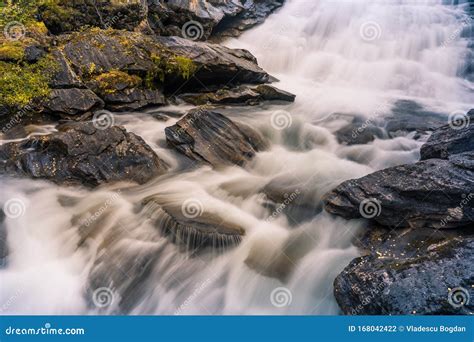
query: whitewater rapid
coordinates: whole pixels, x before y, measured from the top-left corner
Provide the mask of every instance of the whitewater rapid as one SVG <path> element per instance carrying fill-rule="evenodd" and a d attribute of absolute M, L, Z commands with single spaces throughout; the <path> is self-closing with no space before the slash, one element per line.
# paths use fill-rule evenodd
<path fill-rule="evenodd" d="M 166 146 L 164 129 L 178 121 L 177 116 L 163 123 L 144 113 L 116 114 L 116 122 L 142 137 L 171 167 L 170 173 L 142 186 L 118 184 L 93 191 L 76 187 L 60 187 L 47 182 L 1 178 L 0 204 L 17 199 L 16 214 L 4 218 L 9 256 L 0 271 L 0 314 L 170 314 L 338 314 L 339 310 L 332 294 L 334 278 L 359 252 L 352 242 L 364 225 L 364 221 L 347 221 L 328 215 L 321 210 L 321 196 L 346 179 L 356 178 L 389 166 L 417 161 L 419 149 L 426 137 L 415 140 L 413 135 L 377 140 L 363 145 L 346 146 L 339 143 L 334 132 L 348 123 L 337 115 L 348 114 L 380 119 L 391 113 L 394 105 L 399 100 L 414 101 L 428 110 L 448 116 L 455 111 L 466 111 L 472 107 L 474 86 L 465 76 L 470 55 L 468 31 L 472 23 L 462 6 L 448 6 L 439 1 L 369 1 L 289 0 L 262 25 L 245 33 L 242 37 L 225 42 L 227 46 L 247 49 L 256 56 L 261 66 L 279 80 L 275 86 L 297 94 L 296 103 L 285 106 L 236 107 L 219 110 L 232 119 L 246 123 L 257 129 L 271 141 L 271 149 L 260 153 L 245 167 L 232 167 L 216 170 L 206 166 L 191 170 L 183 170 L 183 158 Z M 179 206 L 191 199 L 200 204 L 203 211 L 244 228 L 247 234 L 239 246 L 222 254 L 212 253 L 190 255 L 161 235 L 144 212 L 136 208 L 148 196 L 158 197 L 162 204 Z M 284 214 L 274 215 L 280 203 L 273 203 L 261 190 L 270 183 L 305 209 L 294 208 Z M 102 287 L 107 305 L 98 305 L 93 293 Z M 184 115 L 190 107 L 176 106 L 159 109 Z M 140 274 L 139 267 L 146 267 L 147 272 Z"/>

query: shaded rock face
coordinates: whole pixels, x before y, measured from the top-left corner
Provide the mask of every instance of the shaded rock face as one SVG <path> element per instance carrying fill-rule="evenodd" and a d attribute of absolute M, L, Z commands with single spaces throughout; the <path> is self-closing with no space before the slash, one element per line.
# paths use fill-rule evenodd
<path fill-rule="evenodd" d="M 261 135 L 249 127 L 233 122 L 221 114 L 202 109 L 198 109 L 191 111 L 174 125 L 165 129 L 166 136 L 168 144 L 178 151 L 194 161 L 207 163 L 216 166 L 221 166 L 234 164 L 241 165 L 253 158 L 257 152 L 265 148 L 266 144 Z"/>
<path fill-rule="evenodd" d="M 472 235 L 461 236 L 442 233 L 433 234 L 433 229 L 417 229 L 394 233 L 376 231 L 378 236 L 369 239 L 369 248 L 374 251 L 369 255 L 354 259 L 336 279 L 334 283 L 334 292 L 336 299 L 344 314 L 353 315 L 406 315 L 410 314 L 431 315 L 456 314 L 474 314 L 473 294 L 474 268 L 471 261 L 474 257 L 474 239 Z M 471 301 L 466 300 L 470 297 Z"/>
<path fill-rule="evenodd" d="M 474 153 L 472 149 L 472 142 L 474 138 L 474 130 L 469 126 L 460 131 L 444 126 L 434 132 L 431 138 L 422 148 L 422 161 L 411 165 L 402 165 L 382 170 L 358 179 L 346 181 L 325 196 L 325 207 L 328 212 L 339 215 L 347 219 L 364 217 L 373 219 L 383 225 L 394 227 L 418 227 L 449 228 L 467 225 L 474 223 Z M 436 157 L 431 159 L 427 157 Z"/>
<path fill-rule="evenodd" d="M 237 36 L 245 30 L 263 22 L 267 16 L 275 10 L 283 5 L 284 0 L 257 0 L 253 1 L 235 0 L 228 0 L 224 1 L 218 0 L 205 1 L 201 0 L 196 1 L 172 0 L 160 2 L 148 0 L 148 22 L 154 32 L 160 35 L 182 36 L 184 31 L 189 38 L 203 40 L 208 39 L 211 35 L 219 37 L 232 36 Z M 194 24 L 194 31 L 187 25 L 191 20 L 200 24 Z"/>
<path fill-rule="evenodd" d="M 80 184 L 88 186 L 96 186 L 107 182 L 126 181 L 136 182 L 142 184 L 166 171 L 166 165 L 141 138 L 132 133 L 128 133 L 124 128 L 114 126 L 103 130 L 98 129 L 91 123 L 73 123 L 59 126 L 57 132 L 48 135 L 32 137 L 22 141 L 0 145 L 0 172 L 5 174 L 50 180 L 59 184 Z"/>
<path fill-rule="evenodd" d="M 296 96 L 290 93 L 268 85 L 260 85 L 256 87 L 244 86 L 239 86 L 235 88 L 227 89 L 222 89 L 215 92 L 182 94 L 179 98 L 194 105 L 219 104 L 256 105 L 264 101 L 275 101 L 294 102 Z"/>

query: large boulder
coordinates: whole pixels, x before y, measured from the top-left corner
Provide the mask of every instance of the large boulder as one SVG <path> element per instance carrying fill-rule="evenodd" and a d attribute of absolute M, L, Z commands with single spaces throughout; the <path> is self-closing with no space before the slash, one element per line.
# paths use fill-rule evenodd
<path fill-rule="evenodd" d="M 383 225 L 394 227 L 418 227 L 449 228 L 471 224 L 474 220 L 474 207 L 471 202 L 474 198 L 474 152 L 468 152 L 450 157 L 448 160 L 438 159 L 431 159 L 408 165 L 402 165 L 375 172 L 359 179 L 346 181 L 324 196 L 325 209 L 329 212 L 343 217 L 347 219 L 360 218 L 370 218 Z"/>
<path fill-rule="evenodd" d="M 124 128 L 115 126 L 103 129 L 97 128 L 95 124 L 88 122 L 86 123 L 71 123 L 58 126 L 57 132 L 41 136 L 34 136 L 18 142 L 8 143 L 0 146 L 0 173 L 16 176 L 25 176 L 37 179 L 47 179 L 59 184 L 81 184 L 87 186 L 97 186 L 107 182 L 128 181 L 142 184 L 165 172 L 168 167 L 141 138 L 132 133 L 127 132 Z"/>
<path fill-rule="evenodd" d="M 471 261 L 474 257 L 474 235 L 461 235 L 457 232 L 444 232 L 418 228 L 404 231 L 390 232 L 375 228 L 369 231 L 366 238 L 361 239 L 362 247 L 371 250 L 370 254 L 353 260 L 336 279 L 334 283 L 334 294 L 343 313 L 349 315 L 403 315 L 414 314 L 425 315 L 474 314 L 474 291 L 472 287 L 474 280 L 474 266 Z"/>
<path fill-rule="evenodd" d="M 257 152 L 265 148 L 266 144 L 263 138 L 258 132 L 247 126 L 236 123 L 221 114 L 203 109 L 197 109 L 191 111 L 174 125 L 165 129 L 166 136 L 168 144 L 192 160 L 201 163 L 206 163 L 216 166 L 221 166 L 234 164 L 241 165 L 253 158 Z"/>

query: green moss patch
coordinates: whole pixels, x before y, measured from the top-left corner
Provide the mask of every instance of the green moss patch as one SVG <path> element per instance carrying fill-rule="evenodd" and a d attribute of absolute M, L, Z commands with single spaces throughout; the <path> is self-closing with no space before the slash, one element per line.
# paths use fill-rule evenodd
<path fill-rule="evenodd" d="M 7 42 L 1 45 L 0 46 L 0 61 L 20 61 L 24 58 L 25 54 L 25 49 L 24 45 L 20 42 Z"/>

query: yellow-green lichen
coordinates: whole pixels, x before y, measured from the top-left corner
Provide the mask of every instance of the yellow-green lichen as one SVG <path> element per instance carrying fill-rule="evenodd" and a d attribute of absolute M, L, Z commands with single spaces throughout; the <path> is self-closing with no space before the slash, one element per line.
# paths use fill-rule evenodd
<path fill-rule="evenodd" d="M 24 45 L 20 42 L 6 42 L 0 45 L 0 60 L 3 61 L 20 61 L 24 58 L 25 54 L 25 49 Z"/>
<path fill-rule="evenodd" d="M 94 79 L 97 83 L 99 88 L 103 93 L 108 94 L 115 93 L 118 89 L 122 89 L 133 88 L 140 86 L 142 82 L 141 78 L 135 75 L 130 75 L 124 72 L 117 70 L 112 70 L 108 72 L 98 75 Z"/>
<path fill-rule="evenodd" d="M 35 99 L 48 96 L 51 90 L 49 86 L 49 82 L 57 70 L 58 65 L 51 57 L 47 56 L 40 59 L 36 64 L 19 64 L 0 62 L 0 104 L 10 107 L 21 107 L 25 106 Z"/>

